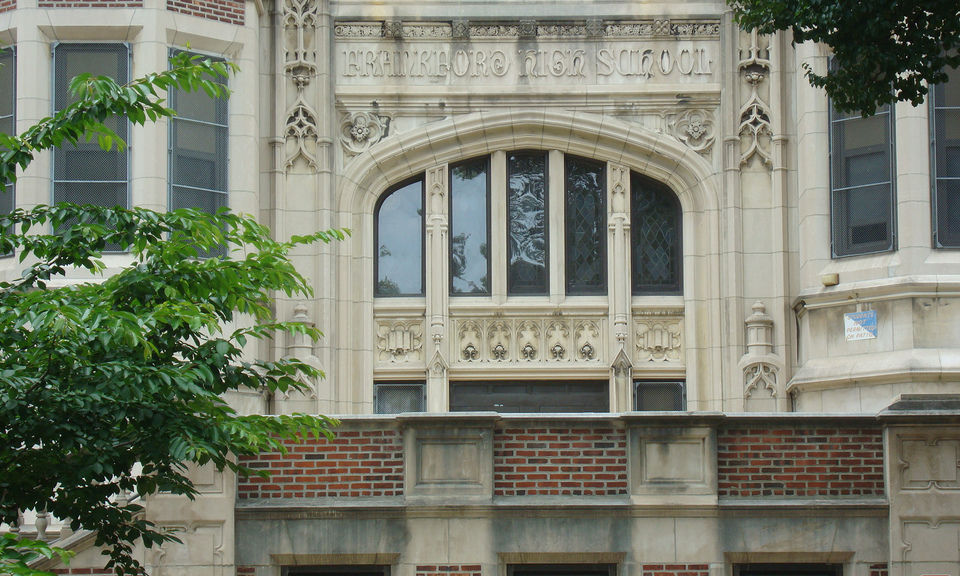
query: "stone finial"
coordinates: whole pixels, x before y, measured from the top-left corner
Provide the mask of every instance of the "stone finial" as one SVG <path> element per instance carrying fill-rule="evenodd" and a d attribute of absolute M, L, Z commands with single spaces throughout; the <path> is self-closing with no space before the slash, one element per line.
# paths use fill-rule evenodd
<path fill-rule="evenodd" d="M 313 354 L 313 344 L 310 338 L 304 334 L 292 334 L 290 343 L 288 346 L 288 354 L 294 357 L 303 359 Z M 298 302 L 295 306 L 291 321 L 309 326 L 314 325 L 308 314 L 308 308 L 304 302 Z"/>
<path fill-rule="evenodd" d="M 756 301 L 752 307 L 753 313 L 745 319 L 746 333 L 747 354 L 751 355 L 760 355 L 771 354 L 773 350 L 773 344 L 772 340 L 773 330 L 773 318 L 766 313 L 765 305 L 760 301 Z"/>

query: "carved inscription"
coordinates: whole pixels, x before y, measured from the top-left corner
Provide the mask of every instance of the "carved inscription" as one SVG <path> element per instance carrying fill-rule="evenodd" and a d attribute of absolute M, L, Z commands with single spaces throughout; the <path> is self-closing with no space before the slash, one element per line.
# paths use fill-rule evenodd
<path fill-rule="evenodd" d="M 708 44 L 687 42 L 677 46 L 634 42 L 620 46 L 576 48 L 561 44 L 535 48 L 509 49 L 501 47 L 458 49 L 448 46 L 409 47 L 403 46 L 346 47 L 340 50 L 337 63 L 340 77 L 348 81 L 377 80 L 391 79 L 410 82 L 457 83 L 499 78 L 512 82 L 558 79 L 578 80 L 588 83 L 617 83 L 625 81 L 668 81 L 686 78 L 712 81 L 715 46 Z"/>

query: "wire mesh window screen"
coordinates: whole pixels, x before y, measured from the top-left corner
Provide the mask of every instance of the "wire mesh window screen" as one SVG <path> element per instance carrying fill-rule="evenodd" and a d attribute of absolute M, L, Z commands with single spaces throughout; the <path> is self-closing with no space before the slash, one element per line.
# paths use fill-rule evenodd
<path fill-rule="evenodd" d="M 504 413 L 568 413 L 605 412 L 609 411 L 609 386 L 607 380 L 591 381 L 492 381 L 450 382 L 450 411 L 494 411 Z"/>
<path fill-rule="evenodd" d="M 569 156 L 565 157 L 565 194 L 565 259 L 566 288 L 567 294 L 605 294 L 607 277 L 606 258 L 606 164 L 599 162 Z"/>
<path fill-rule="evenodd" d="M 106 151 L 100 148 L 95 137 L 90 143 L 82 139 L 75 145 L 66 144 L 55 149 L 53 161 L 54 202 L 68 202 L 106 206 L 128 206 L 128 177 L 129 124 L 126 117 L 112 117 L 104 120 L 103 124 L 120 136 L 128 145 L 123 151 L 114 148 Z M 95 76 L 107 76 L 122 84 L 129 81 L 129 48 L 123 44 L 61 44 L 54 47 L 54 107 L 57 112 L 77 100 L 69 93 L 69 83 L 76 76 L 83 73 L 89 73 Z"/>
<path fill-rule="evenodd" d="M 892 109 L 888 106 L 878 109 L 875 115 L 865 118 L 856 113 L 840 113 L 830 104 L 831 196 L 832 245 L 834 257 L 864 254 L 892 250 L 895 236 L 894 150 Z"/>
<path fill-rule="evenodd" d="M 395 414 L 407 412 L 425 412 L 425 386 L 423 382 L 405 383 L 395 383 L 379 382 L 375 384 L 374 392 L 375 414 Z"/>
<path fill-rule="evenodd" d="M 612 564 L 558 564 L 523 564 L 519 565 L 507 565 L 507 576 L 617 576 L 617 566 Z"/>
<path fill-rule="evenodd" d="M 193 208 L 211 214 L 229 206 L 228 185 L 228 101 L 224 98 L 213 98 L 202 90 L 189 92 L 172 88 L 169 93 L 170 106 L 178 113 L 170 120 L 169 147 L 169 181 L 170 189 L 169 208 L 173 210 L 184 208 Z M 205 257 L 226 255 L 226 246 L 200 255 Z M 180 50 L 171 50 L 170 56 L 178 54 Z"/>
<path fill-rule="evenodd" d="M 631 213 L 632 289 L 634 294 L 680 294 L 682 287 L 681 261 L 682 251 L 682 213 L 679 199 L 665 184 L 634 172 L 631 176 Z"/>
<path fill-rule="evenodd" d="M 16 134 L 16 55 L 13 49 L 0 50 L 0 133 L 9 134 Z M 11 182 L 4 182 L 0 191 L 0 213 L 5 214 L 12 212 L 15 206 L 15 184 Z"/>
<path fill-rule="evenodd" d="M 960 248 L 960 69 L 952 69 L 947 71 L 949 78 L 948 82 L 937 85 L 931 90 L 932 98 L 931 122 L 934 211 L 934 235 L 936 247 Z"/>
<path fill-rule="evenodd" d="M 640 411 L 685 411 L 685 386 L 683 381 L 635 381 L 635 410 Z"/>

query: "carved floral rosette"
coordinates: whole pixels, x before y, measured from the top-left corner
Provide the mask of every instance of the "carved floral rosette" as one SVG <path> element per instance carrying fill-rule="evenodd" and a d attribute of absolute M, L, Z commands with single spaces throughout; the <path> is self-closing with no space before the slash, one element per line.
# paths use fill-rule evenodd
<path fill-rule="evenodd" d="M 605 348 L 604 335 L 605 318 L 595 318 L 552 316 L 535 318 L 459 318 L 455 320 L 455 350 L 451 357 L 455 363 L 464 364 L 491 365 L 539 363 L 563 363 L 600 364 Z"/>

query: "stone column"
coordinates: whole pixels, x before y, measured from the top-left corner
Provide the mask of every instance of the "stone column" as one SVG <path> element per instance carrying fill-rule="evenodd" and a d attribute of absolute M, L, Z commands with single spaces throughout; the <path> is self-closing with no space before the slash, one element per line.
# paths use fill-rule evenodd
<path fill-rule="evenodd" d="M 427 364 L 427 410 L 431 412 L 447 412 L 448 404 L 447 359 L 445 353 L 448 328 L 449 273 L 448 236 L 448 168 L 446 164 L 429 169 L 426 173 L 425 191 L 426 199 L 426 251 L 425 260 L 426 282 L 426 319 L 429 325 L 430 338 L 425 343 Z"/>

